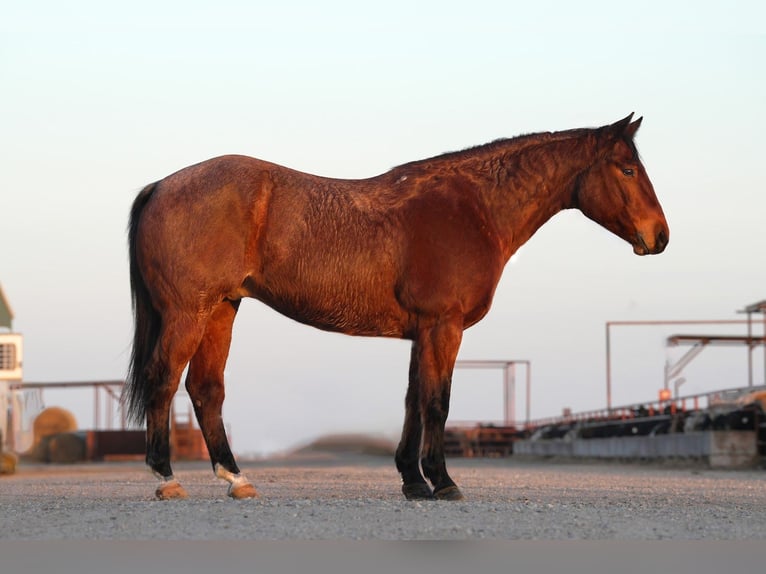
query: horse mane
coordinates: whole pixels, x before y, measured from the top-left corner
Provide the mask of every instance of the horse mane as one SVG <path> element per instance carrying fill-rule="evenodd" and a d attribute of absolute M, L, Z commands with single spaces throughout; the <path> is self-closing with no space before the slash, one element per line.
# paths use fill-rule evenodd
<path fill-rule="evenodd" d="M 392 169 L 393 173 L 404 172 L 410 173 L 424 171 L 438 167 L 445 162 L 454 163 L 470 159 L 501 155 L 513 155 L 549 143 L 568 140 L 583 137 L 588 134 L 593 134 L 601 129 L 580 128 L 554 132 L 541 132 L 529 134 L 525 134 L 510 138 L 500 138 L 487 143 L 474 146 L 457 151 L 448 152 L 431 157 L 402 164 Z"/>

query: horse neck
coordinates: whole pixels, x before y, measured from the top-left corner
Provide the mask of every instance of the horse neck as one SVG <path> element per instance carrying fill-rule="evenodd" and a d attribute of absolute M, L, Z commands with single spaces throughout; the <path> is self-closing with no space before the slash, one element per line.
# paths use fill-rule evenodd
<path fill-rule="evenodd" d="M 574 195 L 578 176 L 595 162 L 597 154 L 592 138 L 588 138 L 586 134 L 547 141 L 518 150 L 511 150 L 484 161 L 485 185 L 479 187 L 479 195 L 486 206 L 488 214 L 501 241 L 506 261 L 545 223 L 560 211 L 574 206 Z"/>

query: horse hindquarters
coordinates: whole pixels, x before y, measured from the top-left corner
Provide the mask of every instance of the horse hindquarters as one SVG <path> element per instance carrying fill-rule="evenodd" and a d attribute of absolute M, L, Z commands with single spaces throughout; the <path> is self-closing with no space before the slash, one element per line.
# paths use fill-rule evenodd
<path fill-rule="evenodd" d="M 206 379 L 209 369 L 215 372 L 216 366 L 200 368 L 220 358 L 220 379 L 214 379 L 212 387 L 220 386 L 222 399 L 222 372 L 228 352 L 234 309 L 228 301 L 218 306 L 232 311 L 230 317 L 218 318 L 215 308 L 206 307 L 193 292 L 179 290 L 180 281 L 169 270 L 177 270 L 182 261 L 175 243 L 168 238 L 169 222 L 174 218 L 167 214 L 168 199 L 161 200 L 155 193 L 159 186 L 155 183 L 145 188 L 135 201 L 131 215 L 129 238 L 131 284 L 135 317 L 135 331 L 131 364 L 125 391 L 125 399 L 132 419 L 139 423 L 146 421 L 146 462 L 161 482 L 156 494 L 161 499 L 186 497 L 186 493 L 174 478 L 170 460 L 170 408 L 184 368 L 199 351 L 196 370 Z M 231 455 L 228 446 L 220 447 L 222 432 L 209 431 L 214 453 L 231 468 L 229 474 L 235 475 L 236 465 L 229 465 Z M 196 391 L 197 386 L 193 375 L 189 386 Z M 222 320 L 224 337 L 217 336 Z M 202 344 L 209 324 L 211 333 Z M 184 276 L 190 281 L 189 273 L 185 271 Z M 206 421 L 211 417 L 204 415 L 202 419 Z"/>
<path fill-rule="evenodd" d="M 170 460 L 169 419 L 170 405 L 179 383 L 181 372 L 197 344 L 193 325 L 182 325 L 182 334 L 189 341 L 176 341 L 175 332 L 178 326 L 169 312 L 158 312 L 152 301 L 153 275 L 141 265 L 140 234 L 144 210 L 153 197 L 157 184 L 147 185 L 139 194 L 132 207 L 129 226 L 129 253 L 131 288 L 135 327 L 130 365 L 123 396 L 130 418 L 137 423 L 146 422 L 146 462 L 162 482 L 156 492 L 157 498 L 183 498 L 187 494 L 173 476 Z"/>

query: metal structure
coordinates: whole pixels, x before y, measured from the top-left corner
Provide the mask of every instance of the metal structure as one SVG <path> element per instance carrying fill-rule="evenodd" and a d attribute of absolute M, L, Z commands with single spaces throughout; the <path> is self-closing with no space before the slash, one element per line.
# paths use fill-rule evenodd
<path fill-rule="evenodd" d="M 0 286 L 0 452 L 3 456 L 2 471 L 6 472 L 6 454 L 10 462 L 11 452 L 24 452 L 30 447 L 33 436 L 32 422 L 42 409 L 42 393 L 47 389 L 93 389 L 93 427 L 85 433 L 85 450 L 87 460 L 103 460 L 107 458 L 143 456 L 144 448 L 144 432 L 136 429 L 129 429 L 124 411 L 120 404 L 124 380 L 109 380 L 77 382 L 22 382 L 23 340 L 20 334 L 6 331 L 12 329 L 13 312 Z M 171 440 L 175 458 L 203 459 L 208 455 L 200 431 L 196 428 L 190 409 L 183 420 L 178 416 L 174 404 L 171 419 Z"/>
<path fill-rule="evenodd" d="M 458 360 L 455 364 L 455 368 L 466 369 L 498 369 L 503 371 L 503 388 L 504 422 L 505 426 L 516 426 L 515 412 L 516 402 L 515 396 L 516 390 L 515 384 L 516 380 L 516 365 L 523 365 L 526 369 L 526 422 L 528 425 L 530 418 L 531 376 L 531 364 L 529 360 Z"/>
<path fill-rule="evenodd" d="M 118 430 L 127 430 L 127 422 L 124 412 L 119 408 L 121 391 L 124 384 L 123 380 L 104 380 L 102 381 L 65 382 L 31 382 L 17 383 L 11 388 L 24 389 L 38 389 L 42 391 L 49 389 L 64 389 L 91 388 L 93 392 L 93 429 L 110 430 L 115 429 L 115 412 L 120 412 Z"/>
<path fill-rule="evenodd" d="M 680 376 L 685 367 L 708 346 L 735 346 L 744 345 L 748 346 L 748 386 L 753 387 L 752 351 L 755 346 L 762 345 L 766 346 L 766 336 L 756 337 L 749 335 L 745 336 L 727 335 L 672 335 L 666 339 L 666 346 L 692 345 L 691 349 L 684 354 L 674 365 L 667 364 L 665 371 L 665 389 L 669 388 L 670 380 Z"/>
<path fill-rule="evenodd" d="M 766 392 L 766 386 L 755 386 L 753 387 L 735 387 L 675 397 L 670 397 L 666 399 L 660 398 L 608 408 L 601 408 L 558 416 L 544 417 L 530 422 L 530 428 L 534 429 L 554 425 L 583 422 L 628 421 L 642 417 L 653 417 L 663 413 L 673 414 L 693 412 L 705 410 L 720 404 L 731 402 L 727 397 Z"/>
<path fill-rule="evenodd" d="M 766 300 L 761 301 L 747 306 L 742 310 L 738 312 L 741 313 L 747 314 L 747 323 L 748 325 L 747 336 L 752 338 L 752 329 L 753 325 L 752 320 L 752 315 L 758 313 L 763 314 L 763 333 L 766 338 Z M 748 352 L 749 387 L 753 385 L 752 378 L 753 369 L 752 354 L 755 345 L 751 342 Z M 764 382 L 766 385 L 766 344 L 764 344 Z"/>
<path fill-rule="evenodd" d="M 665 382 L 665 389 L 669 388 L 669 380 L 679 376 L 686 365 L 687 365 L 708 346 L 736 346 L 745 345 L 748 349 L 748 387 L 753 387 L 753 350 L 759 345 L 764 347 L 764 384 L 766 384 L 766 300 L 747 306 L 737 313 L 746 313 L 749 319 L 741 322 L 747 324 L 747 335 L 740 335 L 682 334 L 672 335 L 666 339 L 666 346 L 691 345 L 691 349 L 684 354 L 675 365 L 666 365 Z M 756 312 L 763 314 L 763 331 L 761 336 L 753 336 L 753 316 Z"/>
<path fill-rule="evenodd" d="M 664 320 L 654 321 L 649 320 L 645 321 L 612 321 L 606 322 L 606 397 L 607 409 L 612 409 L 612 386 L 611 363 L 611 328 L 619 326 L 641 326 L 684 325 L 744 325 L 749 323 L 745 320 L 682 320 L 678 321 L 670 320 Z M 666 388 L 670 378 L 666 375 L 665 380 Z"/>
<path fill-rule="evenodd" d="M 25 391 L 36 390 L 41 391 L 57 389 L 93 389 L 93 427 L 85 432 L 87 460 L 107 460 L 140 459 L 144 457 L 145 431 L 140 428 L 128 424 L 124 409 L 121 408 L 121 394 L 124 380 L 104 380 L 102 381 L 16 383 L 12 388 Z M 187 399 L 187 409 L 177 409 L 175 402 L 171 403 L 170 435 L 172 455 L 174 459 L 203 460 L 208 457 L 206 447 L 201 432 L 196 424 L 187 395 L 179 393 L 176 398 L 180 400 Z"/>

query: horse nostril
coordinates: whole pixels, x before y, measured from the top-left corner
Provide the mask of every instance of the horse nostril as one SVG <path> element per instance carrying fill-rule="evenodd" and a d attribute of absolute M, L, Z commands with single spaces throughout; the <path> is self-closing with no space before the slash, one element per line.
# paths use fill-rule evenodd
<path fill-rule="evenodd" d="M 668 244 L 668 236 L 664 228 L 657 233 L 655 244 L 655 252 L 658 253 L 662 252 Z"/>

